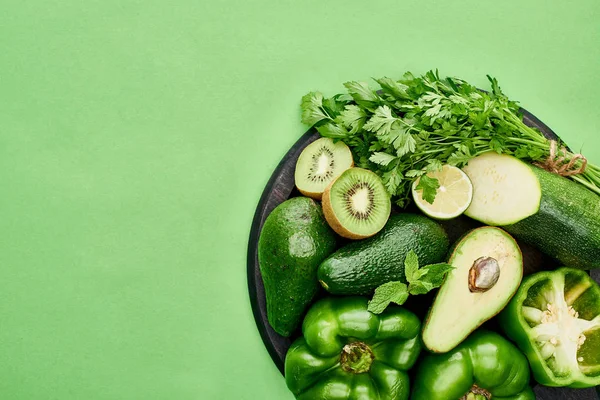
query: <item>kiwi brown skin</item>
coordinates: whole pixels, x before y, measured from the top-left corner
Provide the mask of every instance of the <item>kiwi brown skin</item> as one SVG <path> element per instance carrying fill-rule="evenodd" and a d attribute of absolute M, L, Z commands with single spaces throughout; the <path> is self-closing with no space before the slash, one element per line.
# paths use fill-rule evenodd
<path fill-rule="evenodd" d="M 324 214 L 326 220 L 330 226 L 336 233 L 345 238 L 356 240 L 360 239 L 364 239 L 374 235 L 378 232 L 376 232 L 370 235 L 363 235 L 357 234 L 348 230 L 343 226 L 335 215 L 332 207 L 331 202 L 330 190 L 333 184 L 337 179 L 332 181 L 325 190 L 322 197 L 322 207 Z"/>
<path fill-rule="evenodd" d="M 296 187 L 300 193 L 307 197 L 314 198 L 312 199 L 318 200 L 322 200 L 324 193 L 318 192 L 311 192 L 300 189 L 296 184 Z M 353 168 L 354 166 L 354 162 L 353 159 L 349 168 Z M 335 179 L 328 185 L 329 188 Z"/>

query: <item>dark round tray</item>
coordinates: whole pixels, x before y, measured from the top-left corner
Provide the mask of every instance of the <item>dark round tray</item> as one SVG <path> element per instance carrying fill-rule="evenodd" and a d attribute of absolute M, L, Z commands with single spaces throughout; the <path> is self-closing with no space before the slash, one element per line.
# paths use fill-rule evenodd
<path fill-rule="evenodd" d="M 294 171 L 296 162 L 302 150 L 320 136 L 313 128 L 302 136 L 286 154 L 281 161 L 269 180 L 262 194 L 255 213 L 251 228 L 248 247 L 247 271 L 250 300 L 255 320 L 265 346 L 278 369 L 283 373 L 285 356 L 292 341 L 300 332 L 290 338 L 283 337 L 276 333 L 270 326 L 267 319 L 265 295 L 258 262 L 257 244 L 260 232 L 267 216 L 278 205 L 289 198 L 298 195 L 294 183 Z M 593 389 L 580 389 L 552 388 L 536 385 L 534 389 L 538 400 L 600 400 L 599 394 Z M 550 269 L 557 266 L 557 262 L 549 258 L 536 249 L 523 243 L 519 243 L 523 252 L 525 275 L 544 269 Z M 452 242 L 468 230 L 480 225 L 476 222 L 465 217 L 461 217 L 444 223 Z M 547 138 L 556 139 L 557 135 L 547 126 L 533 115 L 522 109 L 525 123 L 540 130 Z M 592 272 L 595 281 L 600 282 L 600 269 Z M 492 321 L 488 327 L 495 329 Z M 412 310 L 418 313 L 425 310 Z"/>

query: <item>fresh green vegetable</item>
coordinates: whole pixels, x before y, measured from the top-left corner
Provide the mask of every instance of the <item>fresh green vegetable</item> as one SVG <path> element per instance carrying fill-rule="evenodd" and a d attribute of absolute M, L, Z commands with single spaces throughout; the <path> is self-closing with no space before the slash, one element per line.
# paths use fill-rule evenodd
<path fill-rule="evenodd" d="M 493 317 L 503 309 L 517 290 L 523 275 L 523 264 L 520 248 L 512 237 L 501 229 L 493 227 L 481 227 L 467 233 L 456 245 L 448 261 L 454 268 L 447 276 L 438 293 L 425 323 L 422 336 L 425 346 L 433 352 L 444 353 L 454 348 L 483 323 Z"/>
<path fill-rule="evenodd" d="M 561 268 L 554 271 L 540 272 L 527 277 L 510 303 L 500 315 L 501 325 L 509 337 L 515 341 L 528 358 L 535 378 L 539 383 L 548 386 L 583 388 L 600 385 L 600 288 L 586 272 L 571 268 Z"/>
<path fill-rule="evenodd" d="M 406 206 L 410 197 L 412 181 L 427 172 L 439 170 L 446 163 L 460 167 L 472 158 L 490 150 L 511 155 L 526 161 L 546 161 L 550 154 L 551 143 L 539 131 L 524 124 L 518 104 L 508 99 L 501 90 L 496 79 L 487 76 L 491 83 L 491 92 L 483 92 L 463 80 L 455 78 L 441 78 L 437 72 L 431 71 L 418 78 L 407 72 L 399 81 L 385 77 L 376 80 L 381 90 L 375 91 L 363 82 L 345 82 L 348 94 L 325 99 L 320 92 L 310 92 L 302 98 L 302 121 L 309 125 L 314 125 L 322 136 L 341 140 L 351 148 L 357 166 L 372 170 L 381 176 L 386 187 L 399 206 Z M 570 177 L 600 195 L 600 167 L 588 164 L 584 172 Z M 435 179 L 420 181 L 425 197 L 433 202 L 438 183 Z M 575 159 L 571 166 L 575 168 L 582 165 L 581 160 L 565 150 L 564 161 Z"/>
<path fill-rule="evenodd" d="M 314 304 L 307 314 L 302 326 L 303 336 L 294 342 L 287 353 L 285 361 L 285 377 L 288 388 L 293 392 L 297 399 L 308 400 L 324 399 L 331 400 L 359 399 L 380 400 L 408 400 L 410 391 L 407 372 L 417 360 L 421 348 L 419 339 L 420 321 L 414 314 L 400 307 L 391 307 L 379 316 L 367 311 L 367 299 L 359 297 L 325 298 Z"/>
<path fill-rule="evenodd" d="M 343 247 L 324 260 L 318 269 L 318 278 L 324 288 L 332 294 L 359 294 L 370 295 L 378 286 L 391 281 L 400 281 L 407 284 L 404 262 L 407 256 L 411 250 L 415 252 L 420 262 L 424 265 L 439 263 L 444 260 L 449 246 L 448 238 L 443 228 L 436 222 L 422 215 L 405 213 L 391 216 L 386 225 L 377 235 L 361 241 L 353 242 Z"/>
<path fill-rule="evenodd" d="M 487 331 L 481 330 L 475 332 L 458 347 L 449 353 L 435 355 L 429 354 L 418 365 L 411 400 L 460 400 L 490 399 L 497 400 L 535 400 L 535 396 L 529 385 L 530 372 L 527 360 L 524 356 L 515 346 L 498 334 Z"/>
<path fill-rule="evenodd" d="M 536 175 L 531 169 L 529 165 L 510 155 L 487 152 L 470 160 L 463 170 L 467 174 L 473 185 L 473 200 L 465 212 L 467 216 L 489 225 L 505 225 L 520 221 L 538 212 L 542 195 L 540 184 Z"/>
<path fill-rule="evenodd" d="M 316 272 L 320 263 L 335 250 L 336 242 L 335 235 L 326 223 L 320 206 L 310 198 L 298 197 L 284 202 L 274 209 L 267 218 L 262 229 L 258 243 L 258 257 L 261 273 L 265 288 L 267 311 L 269 323 L 278 334 L 288 336 L 299 326 L 303 313 L 318 290 Z"/>
<path fill-rule="evenodd" d="M 600 197 L 570 180 L 536 167 L 530 166 L 538 178 L 542 189 L 542 197 L 539 212 L 517 223 L 502 227 L 517 238 L 533 245 L 569 266 L 584 269 L 600 268 Z"/>
<path fill-rule="evenodd" d="M 401 306 L 408 298 L 409 294 L 414 295 L 425 294 L 441 285 L 447 273 L 453 269 L 451 265 L 444 263 L 440 263 L 429 265 L 419 268 L 419 264 L 418 257 L 415 252 L 411 250 L 407 255 L 404 262 L 405 268 L 405 275 L 408 285 L 400 281 L 394 281 L 388 282 L 376 288 L 373 298 L 369 303 L 368 310 L 374 313 L 379 314 L 384 311 L 391 302 Z"/>

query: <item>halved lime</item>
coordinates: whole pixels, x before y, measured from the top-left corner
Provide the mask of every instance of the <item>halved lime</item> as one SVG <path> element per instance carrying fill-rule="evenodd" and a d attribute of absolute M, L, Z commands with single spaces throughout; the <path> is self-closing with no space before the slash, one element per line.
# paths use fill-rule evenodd
<path fill-rule="evenodd" d="M 433 203 L 430 203 L 423 199 L 423 190 L 416 190 L 421 178 L 418 178 L 413 184 L 412 189 L 412 193 L 415 203 L 423 213 L 432 218 L 444 220 L 454 218 L 462 214 L 469 206 L 473 197 L 473 186 L 468 176 L 460 169 L 456 167 L 448 165 L 444 165 L 440 171 L 426 173 L 428 177 L 437 179 L 439 183 L 439 187 Z"/>

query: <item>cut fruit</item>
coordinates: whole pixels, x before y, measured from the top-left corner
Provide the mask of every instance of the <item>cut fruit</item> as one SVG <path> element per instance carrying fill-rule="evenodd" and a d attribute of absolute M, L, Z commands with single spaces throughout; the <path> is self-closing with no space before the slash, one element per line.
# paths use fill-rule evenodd
<path fill-rule="evenodd" d="M 427 318 L 423 333 L 423 340 L 426 347 L 432 351 L 442 353 L 449 351 L 459 344 L 473 331 L 483 323 L 493 317 L 503 309 L 517 290 L 522 279 L 523 267 L 521 251 L 514 239 L 501 229 L 493 227 L 481 227 L 468 233 L 459 241 L 451 255 L 448 263 L 455 267 L 447 276 L 439 291 Z"/>
<path fill-rule="evenodd" d="M 471 203 L 473 195 L 473 186 L 468 176 L 463 171 L 456 167 L 448 165 L 444 165 L 440 171 L 432 172 L 428 173 L 427 176 L 438 180 L 439 186 L 434 202 L 430 203 L 423 198 L 423 191 L 417 188 L 421 178 L 417 179 L 413 184 L 412 191 L 412 195 L 415 203 L 423 213 L 432 218 L 443 220 L 452 219 L 464 213 Z"/>
<path fill-rule="evenodd" d="M 343 172 L 353 166 L 353 160 L 351 152 L 347 145 L 340 141 L 335 144 L 331 138 L 320 138 L 307 146 L 300 155 L 296 164 L 295 175 L 295 184 L 299 191 L 306 196 L 320 200 L 324 191 L 330 183 L 338 177 Z"/>
<path fill-rule="evenodd" d="M 564 267 L 553 271 L 545 271 L 530 275 L 523 282 L 517 293 L 500 316 L 501 323 L 508 336 L 515 341 L 528 358 L 536 380 L 542 385 L 579 388 L 592 387 L 600 384 L 600 287 L 585 271 Z"/>
<path fill-rule="evenodd" d="M 473 198 L 470 206 L 466 209 L 465 214 L 474 219 L 489 225 L 506 225 L 515 223 L 537 213 L 540 207 L 541 195 L 541 189 L 539 181 L 536 175 L 528 165 L 513 156 L 498 154 L 494 152 L 489 152 L 470 160 L 463 170 L 471 180 L 473 187 Z"/>
<path fill-rule="evenodd" d="M 391 210 L 391 203 L 389 195 L 380 178 L 373 172 L 359 168 L 351 168 L 342 173 L 325 191 L 323 195 L 323 209 L 327 223 L 341 236 L 351 239 L 362 239 L 372 236 L 381 230 L 388 220 Z"/>

